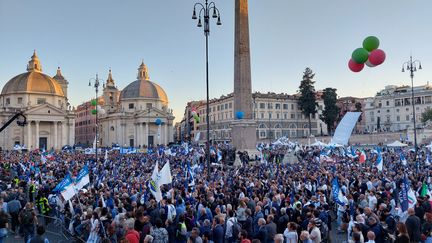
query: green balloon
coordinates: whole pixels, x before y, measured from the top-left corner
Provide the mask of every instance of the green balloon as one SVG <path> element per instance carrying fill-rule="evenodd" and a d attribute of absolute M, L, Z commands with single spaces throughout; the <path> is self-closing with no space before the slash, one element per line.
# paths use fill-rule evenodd
<path fill-rule="evenodd" d="M 90 112 L 94 115 L 98 114 L 97 113 L 97 109 L 96 111 L 95 109 Z"/>
<path fill-rule="evenodd" d="M 362 48 L 358 48 L 354 50 L 352 54 L 352 60 L 359 64 L 365 63 L 368 59 L 369 55 L 369 53 L 366 49 Z"/>
<path fill-rule="evenodd" d="M 97 104 L 96 100 L 92 100 L 91 103 L 92 106 L 96 106 Z"/>
<path fill-rule="evenodd" d="M 378 38 L 374 36 L 370 36 L 366 38 L 365 38 L 363 42 L 363 48 L 370 52 L 378 48 L 380 43 Z"/>

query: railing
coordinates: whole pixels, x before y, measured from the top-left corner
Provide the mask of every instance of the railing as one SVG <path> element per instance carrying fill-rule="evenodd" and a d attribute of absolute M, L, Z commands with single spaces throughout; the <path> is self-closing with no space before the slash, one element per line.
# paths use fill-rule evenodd
<path fill-rule="evenodd" d="M 69 227 L 71 220 L 70 218 L 63 216 L 56 217 L 37 214 L 39 224 L 45 225 L 46 231 L 45 236 L 52 242 L 74 242 L 81 243 L 86 242 L 86 240 L 74 234 L 74 229 Z"/>

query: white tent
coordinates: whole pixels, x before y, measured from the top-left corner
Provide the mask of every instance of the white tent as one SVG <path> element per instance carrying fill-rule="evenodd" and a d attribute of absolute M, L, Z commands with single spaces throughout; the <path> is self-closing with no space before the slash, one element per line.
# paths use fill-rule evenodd
<path fill-rule="evenodd" d="M 345 146 L 337 143 L 329 143 L 328 146 L 331 147 L 331 146 L 334 147 L 338 147 L 336 148 L 343 147 Z"/>
<path fill-rule="evenodd" d="M 320 147 L 326 147 L 327 145 L 327 144 L 317 140 L 314 141 L 316 142 L 312 144 L 309 146 Z"/>
<path fill-rule="evenodd" d="M 402 143 L 399 141 L 395 141 L 392 143 L 386 145 L 389 147 L 405 147 L 409 145 Z"/>

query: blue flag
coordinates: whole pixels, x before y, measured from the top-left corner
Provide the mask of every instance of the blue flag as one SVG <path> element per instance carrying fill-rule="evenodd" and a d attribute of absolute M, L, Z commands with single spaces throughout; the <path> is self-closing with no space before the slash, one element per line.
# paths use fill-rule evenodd
<path fill-rule="evenodd" d="M 401 206 L 403 212 L 407 211 L 408 209 L 409 204 L 408 199 L 409 183 L 407 178 L 405 174 L 403 181 L 403 182 L 401 185 L 401 190 L 399 193 L 399 199 Z"/>
<path fill-rule="evenodd" d="M 77 189 L 79 190 L 85 186 L 90 183 L 89 172 L 88 167 L 86 166 L 84 166 L 80 171 L 77 176 L 75 181 Z"/>
<path fill-rule="evenodd" d="M 334 178 L 332 182 L 332 192 L 333 198 L 337 204 L 343 206 L 346 204 L 343 201 L 343 196 L 339 186 L 338 179 L 336 178 Z"/>
<path fill-rule="evenodd" d="M 72 184 L 72 180 L 69 174 L 68 174 L 53 190 L 53 192 L 60 192 L 64 190 L 64 188 L 65 188 L 71 184 Z"/>

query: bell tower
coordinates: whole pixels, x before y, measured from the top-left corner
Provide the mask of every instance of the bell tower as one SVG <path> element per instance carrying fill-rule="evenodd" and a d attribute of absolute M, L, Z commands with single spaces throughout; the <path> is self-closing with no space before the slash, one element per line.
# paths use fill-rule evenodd
<path fill-rule="evenodd" d="M 103 93 L 104 105 L 104 109 L 109 113 L 115 112 L 117 109 L 118 104 L 119 100 L 120 92 L 115 85 L 115 81 L 112 76 L 112 72 L 110 68 L 109 72 L 108 77 L 104 86 Z"/>
<path fill-rule="evenodd" d="M 42 68 L 40 62 L 36 53 L 36 50 L 34 50 L 34 52 L 27 66 L 27 71 L 31 72 L 34 71 L 38 72 L 42 72 Z"/>
<path fill-rule="evenodd" d="M 64 94 L 67 98 L 68 84 L 69 84 L 67 80 L 64 77 L 61 72 L 61 70 L 59 66 L 56 73 L 56 75 L 52 78 L 54 79 L 59 83 L 62 88 Z"/>

